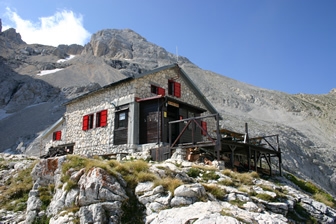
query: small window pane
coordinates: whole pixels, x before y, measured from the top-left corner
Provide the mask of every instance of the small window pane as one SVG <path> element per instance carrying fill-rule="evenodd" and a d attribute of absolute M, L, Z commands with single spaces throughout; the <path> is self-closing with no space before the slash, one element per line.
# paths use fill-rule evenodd
<path fill-rule="evenodd" d="M 120 113 L 119 116 L 119 120 L 121 121 L 126 119 L 126 113 L 124 112 L 122 113 Z"/>

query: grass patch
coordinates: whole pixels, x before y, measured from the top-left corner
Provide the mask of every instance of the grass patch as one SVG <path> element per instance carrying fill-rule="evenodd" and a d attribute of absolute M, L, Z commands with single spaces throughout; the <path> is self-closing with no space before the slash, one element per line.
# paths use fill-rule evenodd
<path fill-rule="evenodd" d="M 55 188 L 55 186 L 51 184 L 50 185 L 43 187 L 39 187 L 38 189 L 39 193 L 39 197 L 42 203 L 41 209 L 44 210 L 46 210 L 50 203 L 53 197 L 54 192 Z"/>
<path fill-rule="evenodd" d="M 32 170 L 36 164 L 38 162 L 37 161 L 32 164 L 26 169 L 20 171 L 11 177 L 7 182 L 5 188 L 3 188 L 0 197 L 0 208 L 2 208 L 8 210 L 17 212 L 18 211 L 22 211 L 26 209 L 26 203 L 28 199 L 28 195 L 33 186 L 33 181 L 31 175 Z"/>
<path fill-rule="evenodd" d="M 243 184 L 246 185 L 251 185 L 255 184 L 253 182 L 254 179 L 260 178 L 257 172 L 250 172 L 242 173 L 234 172 L 229 169 L 226 169 L 222 171 L 222 175 L 223 174 L 229 177 L 234 181 L 234 185 L 232 186 L 237 186 L 237 187 Z"/>
<path fill-rule="evenodd" d="M 318 192 L 313 195 L 313 197 L 315 200 L 325 204 L 326 205 L 333 208 L 336 208 L 336 203 L 333 197 L 330 195 L 322 191 Z"/>
<path fill-rule="evenodd" d="M 237 173 L 236 177 L 239 182 L 246 185 L 252 185 L 253 183 L 254 176 L 253 173 Z"/>
<path fill-rule="evenodd" d="M 294 207 L 294 211 L 289 211 L 287 215 L 287 218 L 291 219 L 299 223 L 305 223 L 312 224 L 319 223 L 314 217 L 310 216 L 310 214 L 298 203 L 296 203 Z"/>
<path fill-rule="evenodd" d="M 48 224 L 50 221 L 51 217 L 47 217 L 47 215 L 44 215 L 40 217 L 37 216 L 37 218 L 36 216 L 33 222 L 33 224 Z"/>
<path fill-rule="evenodd" d="M 246 186 L 242 185 L 238 187 L 237 190 L 241 192 L 249 193 L 250 191 L 250 189 Z"/>
<path fill-rule="evenodd" d="M 211 180 L 217 180 L 221 177 L 219 175 L 214 172 L 216 171 L 210 170 L 212 171 L 207 171 L 204 173 L 203 174 L 202 179 L 206 181 Z"/>
<path fill-rule="evenodd" d="M 189 169 L 187 173 L 188 176 L 193 178 L 197 178 L 200 174 L 201 172 L 202 171 L 198 168 L 193 167 Z"/>
<path fill-rule="evenodd" d="M 167 178 L 159 179 L 158 179 L 154 181 L 154 187 L 162 185 L 163 186 L 165 190 L 170 191 L 174 196 L 174 190 L 179 186 L 183 184 L 183 182 L 181 180 L 169 177 L 165 177 Z"/>
<path fill-rule="evenodd" d="M 243 209 L 243 204 L 244 206 L 245 202 L 237 199 L 235 200 L 233 200 L 229 201 L 229 203 Z"/>
<path fill-rule="evenodd" d="M 211 167 L 207 167 L 199 166 L 194 165 L 193 167 L 188 170 L 187 174 L 189 177 L 196 178 L 200 176 L 201 176 L 204 181 L 213 180 L 218 180 L 220 177 L 216 172 L 217 169 Z"/>
<path fill-rule="evenodd" d="M 225 195 L 226 195 L 227 191 L 226 193 L 225 189 L 222 189 L 216 185 L 210 184 L 212 185 L 203 184 L 203 186 L 207 192 L 211 193 L 213 196 L 220 200 L 223 200 Z"/>
<path fill-rule="evenodd" d="M 287 173 L 285 176 L 285 177 L 296 185 L 301 189 L 313 195 L 313 197 L 315 200 L 325 204 L 335 209 L 336 207 L 336 202 L 332 196 L 321 189 L 312 183 L 308 181 L 303 180 L 294 176 L 294 175 Z"/>
<path fill-rule="evenodd" d="M 257 194 L 256 197 L 262 200 L 272 202 L 274 201 L 274 199 L 271 195 L 264 193 L 259 193 L 261 194 Z"/>
<path fill-rule="evenodd" d="M 194 165 L 191 167 L 194 168 L 206 171 L 217 171 L 218 169 L 216 167 L 210 166 Z"/>
<path fill-rule="evenodd" d="M 226 186 L 233 186 L 231 187 L 235 186 L 234 180 L 233 182 L 231 178 L 227 178 L 225 179 L 224 179 L 218 182 L 218 184 L 220 184 Z"/>
<path fill-rule="evenodd" d="M 120 173 L 123 177 L 127 183 L 129 187 L 134 189 L 139 182 L 152 181 L 156 180 L 157 178 L 155 175 L 149 172 L 149 167 L 147 162 L 143 160 L 136 160 L 132 161 L 128 161 L 123 163 L 119 163 L 114 169 L 115 171 Z"/>

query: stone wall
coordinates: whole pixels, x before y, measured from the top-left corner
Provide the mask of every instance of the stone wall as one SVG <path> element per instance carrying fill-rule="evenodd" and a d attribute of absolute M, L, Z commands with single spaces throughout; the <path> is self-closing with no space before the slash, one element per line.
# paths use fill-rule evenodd
<path fill-rule="evenodd" d="M 75 154 L 97 155 L 110 154 L 118 154 L 136 152 L 139 141 L 138 118 L 139 114 L 138 109 L 138 104 L 135 99 L 138 98 L 145 98 L 155 96 L 156 94 L 151 93 L 151 84 L 165 89 L 166 95 L 168 95 L 168 80 L 173 79 L 181 84 L 181 98 L 176 99 L 198 107 L 206 109 L 202 103 L 195 95 L 192 89 L 186 83 L 182 76 L 179 76 L 174 68 L 166 70 L 160 71 L 156 73 L 143 76 L 136 79 L 123 82 L 117 85 L 106 88 L 73 101 L 68 104 L 65 115 L 65 122 L 66 130 L 62 129 L 62 141 L 51 142 L 48 146 L 59 144 L 64 144 L 75 143 L 74 150 Z M 129 113 L 128 120 L 128 142 L 124 145 L 113 145 L 115 120 L 115 112 L 119 109 L 128 108 Z M 96 113 L 103 110 L 107 110 L 107 125 L 104 127 L 99 127 L 95 128 L 96 124 Z M 94 114 L 94 119 L 93 128 L 86 131 L 82 130 L 83 115 Z M 211 128 L 211 121 L 208 123 Z"/>
<path fill-rule="evenodd" d="M 156 95 L 150 92 L 150 88 L 152 84 L 165 89 L 165 94 L 168 96 L 195 106 L 200 108 L 207 109 L 200 99 L 195 95 L 193 87 L 187 85 L 189 84 L 185 80 L 182 75 L 178 75 L 174 67 L 172 69 L 160 71 L 156 73 L 147 75 L 141 78 L 136 80 L 137 82 L 136 86 L 137 92 L 136 90 L 137 95 L 143 98 L 154 96 Z M 168 80 L 172 79 L 177 82 L 181 83 L 181 97 L 179 98 L 173 96 L 168 94 Z M 216 121 L 213 117 L 204 119 L 207 123 L 208 131 L 211 136 L 215 137 L 215 132 L 212 131 L 216 129 Z M 200 116 L 210 115 L 211 113 L 207 111 Z"/>

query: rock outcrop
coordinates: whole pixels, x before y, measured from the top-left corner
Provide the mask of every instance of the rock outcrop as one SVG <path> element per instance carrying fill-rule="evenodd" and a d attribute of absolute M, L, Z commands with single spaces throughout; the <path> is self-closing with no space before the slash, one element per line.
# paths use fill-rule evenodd
<path fill-rule="evenodd" d="M 332 208 L 312 198 L 309 194 L 302 191 L 287 178 L 278 176 L 272 179 L 266 180 L 258 177 L 255 173 L 249 174 L 241 174 L 228 170 L 219 170 L 214 167 L 201 164 L 179 163 L 171 160 L 161 163 L 146 163 L 142 161 L 128 161 L 120 162 L 69 156 L 45 159 L 40 159 L 18 155 L 0 154 L 1 158 L 0 182 L 1 188 L 0 222 L 9 223 L 28 223 L 41 222 L 48 219 L 50 223 L 116 223 L 132 222 L 132 217 L 142 217 L 136 223 L 160 224 L 169 223 L 298 223 L 308 222 L 327 223 L 336 223 L 335 199 Z M 32 185 L 26 205 L 15 209 L 20 211 L 11 211 L 7 205 L 13 203 L 19 196 L 9 190 L 7 184 L 13 181 L 14 176 L 19 176 L 35 163 L 31 173 Z M 198 176 L 191 171 L 199 170 Z M 21 181 L 25 181 L 23 176 Z"/>

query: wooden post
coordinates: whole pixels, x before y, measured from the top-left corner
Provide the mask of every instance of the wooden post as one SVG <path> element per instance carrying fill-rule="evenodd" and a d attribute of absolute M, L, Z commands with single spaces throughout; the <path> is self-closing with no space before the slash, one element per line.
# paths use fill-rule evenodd
<path fill-rule="evenodd" d="M 270 176 L 272 176 L 272 165 L 271 158 L 270 154 L 268 154 L 269 160 L 269 164 Z"/>
<path fill-rule="evenodd" d="M 171 127 L 172 129 L 172 125 L 173 124 L 169 123 L 169 145 L 171 148 L 172 144 L 172 132 Z"/>
<path fill-rule="evenodd" d="M 233 170 L 234 168 L 234 149 L 231 149 L 231 166 Z"/>
<path fill-rule="evenodd" d="M 216 144 L 217 158 L 218 162 L 220 160 L 220 156 L 221 144 L 221 137 L 219 127 L 219 114 L 217 113 L 215 118 L 216 120 L 216 131 L 217 139 Z"/>
<path fill-rule="evenodd" d="M 247 155 L 248 159 L 248 170 L 251 170 L 251 149 L 249 145 L 248 147 L 248 157 Z M 245 127 L 246 139 L 246 143 L 249 144 L 248 128 L 248 124 L 246 123 L 245 122 Z"/>
<path fill-rule="evenodd" d="M 281 177 L 282 175 L 282 166 L 281 168 L 282 164 L 281 166 L 282 162 L 282 158 L 281 149 L 279 145 L 279 137 L 280 136 L 276 135 L 277 144 L 278 152 L 279 167 L 279 173 Z"/>
<path fill-rule="evenodd" d="M 254 162 L 255 170 L 257 173 L 257 150 L 254 150 Z"/>

